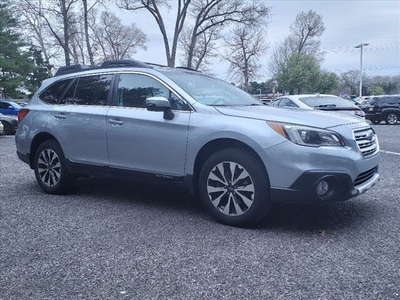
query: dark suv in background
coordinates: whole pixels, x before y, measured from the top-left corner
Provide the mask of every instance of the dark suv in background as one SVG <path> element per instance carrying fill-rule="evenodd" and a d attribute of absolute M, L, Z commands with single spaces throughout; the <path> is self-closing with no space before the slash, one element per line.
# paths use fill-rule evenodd
<path fill-rule="evenodd" d="M 366 114 L 365 118 L 373 122 L 374 124 L 378 124 L 382 121 L 386 121 L 386 124 L 393 125 L 397 123 L 400 117 L 400 95 L 388 95 L 384 96 L 376 96 L 369 100 L 369 105 L 362 107 Z"/>

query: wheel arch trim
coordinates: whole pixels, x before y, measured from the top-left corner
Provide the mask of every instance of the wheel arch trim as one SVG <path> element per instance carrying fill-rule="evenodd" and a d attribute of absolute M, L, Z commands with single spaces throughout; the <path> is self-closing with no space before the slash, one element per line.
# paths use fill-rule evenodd
<path fill-rule="evenodd" d="M 198 194 L 198 179 L 201 167 L 204 163 L 211 155 L 217 151 L 224 149 L 233 148 L 241 149 L 250 153 L 259 160 L 260 164 L 262 164 L 265 172 L 267 176 L 267 180 L 269 181 L 269 175 L 264 163 L 262 159 L 254 148 L 248 144 L 242 141 L 236 139 L 230 138 L 221 138 L 223 137 L 211 140 L 204 144 L 197 153 L 191 168 L 187 173 L 185 177 L 184 182 L 189 190 L 193 194 Z"/>

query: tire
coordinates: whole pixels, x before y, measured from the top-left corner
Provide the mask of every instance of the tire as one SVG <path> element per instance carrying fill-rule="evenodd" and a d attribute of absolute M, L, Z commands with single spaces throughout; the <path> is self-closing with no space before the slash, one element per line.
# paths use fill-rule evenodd
<path fill-rule="evenodd" d="M 12 133 L 12 127 L 9 123 L 5 122 L 2 122 L 2 123 L 4 127 L 4 135 L 11 135 Z"/>
<path fill-rule="evenodd" d="M 207 159 L 202 168 L 199 175 L 199 193 L 204 206 L 215 219 L 220 222 L 228 225 L 239 226 L 245 226 L 253 224 L 264 218 L 271 206 L 270 193 L 270 187 L 268 177 L 262 163 L 253 155 L 249 152 L 233 148 L 228 148 L 216 152 Z"/>
<path fill-rule="evenodd" d="M 46 192 L 50 194 L 62 194 L 74 187 L 76 183 L 76 177 L 69 174 L 68 175 L 64 154 L 59 144 L 54 140 L 49 140 L 42 143 L 38 148 L 35 154 L 33 163 L 36 179 L 40 187 Z"/>
<path fill-rule="evenodd" d="M 377 119 L 371 121 L 373 122 L 371 123 L 376 124 L 380 124 L 381 120 L 375 120 Z"/>
<path fill-rule="evenodd" d="M 398 119 L 398 117 L 396 113 L 389 113 L 388 115 L 387 113 L 385 120 L 386 124 L 391 125 L 395 125 L 397 123 Z"/>

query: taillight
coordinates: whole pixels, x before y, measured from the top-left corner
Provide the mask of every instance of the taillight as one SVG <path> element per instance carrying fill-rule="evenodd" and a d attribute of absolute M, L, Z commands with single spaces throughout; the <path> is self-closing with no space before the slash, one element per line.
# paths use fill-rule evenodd
<path fill-rule="evenodd" d="M 18 113 L 18 123 L 22 121 L 25 116 L 29 113 L 29 109 L 23 108 L 19 110 Z"/>

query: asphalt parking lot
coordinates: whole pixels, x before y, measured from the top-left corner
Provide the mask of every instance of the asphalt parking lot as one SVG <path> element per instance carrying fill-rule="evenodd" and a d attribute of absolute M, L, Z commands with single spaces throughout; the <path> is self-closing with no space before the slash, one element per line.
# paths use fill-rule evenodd
<path fill-rule="evenodd" d="M 87 178 L 80 180 L 76 193 L 60 196 L 48 195 L 41 191 L 36 183 L 33 171 L 16 157 L 14 139 L 10 136 L 0 138 L 0 299 L 270 299 L 400 299 L 400 124 L 396 126 L 381 125 L 373 126 L 378 134 L 382 152 L 380 168 L 381 180 L 374 188 L 357 198 L 341 203 L 318 205 L 288 205 L 276 206 L 265 220 L 255 228 L 243 229 L 218 224 L 204 212 L 197 199 L 182 191 L 174 188 L 113 180 Z"/>

